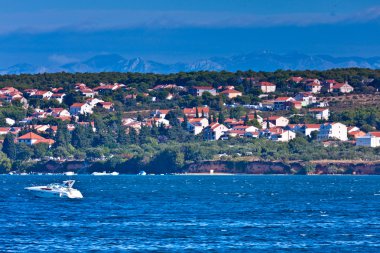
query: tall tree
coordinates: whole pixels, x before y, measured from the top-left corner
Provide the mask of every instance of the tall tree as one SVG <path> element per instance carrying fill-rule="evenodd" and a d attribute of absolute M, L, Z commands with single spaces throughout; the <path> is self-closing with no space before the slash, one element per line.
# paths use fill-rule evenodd
<path fill-rule="evenodd" d="M 197 106 L 196 109 L 196 113 L 195 117 L 198 118 L 199 118 L 199 111 Z"/>
<path fill-rule="evenodd" d="M 225 118 L 223 112 L 220 112 L 219 115 L 218 119 L 218 123 L 223 124 L 224 124 Z"/>
<path fill-rule="evenodd" d="M 57 147 L 62 147 L 66 149 L 67 149 L 71 141 L 70 134 L 67 128 L 67 125 L 63 123 L 62 123 L 58 125 L 57 132 L 55 136 L 55 141 L 54 146 Z"/>
<path fill-rule="evenodd" d="M 8 133 L 5 138 L 3 144 L 2 151 L 12 160 L 16 159 L 16 149 L 15 138 L 13 134 L 9 133 Z"/>

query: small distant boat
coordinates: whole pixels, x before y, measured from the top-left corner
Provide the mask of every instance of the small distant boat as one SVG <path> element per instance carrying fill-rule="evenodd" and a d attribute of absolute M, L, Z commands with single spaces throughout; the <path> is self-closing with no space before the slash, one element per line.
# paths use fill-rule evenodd
<path fill-rule="evenodd" d="M 97 176 L 105 176 L 109 175 L 116 176 L 120 174 L 117 172 L 108 173 L 105 171 L 101 172 L 93 172 L 92 175 Z"/>
<path fill-rule="evenodd" d="M 24 176 L 29 174 L 24 172 L 19 174 L 19 175 L 23 175 Z"/>
<path fill-rule="evenodd" d="M 147 175 L 148 174 L 144 171 L 140 171 L 138 174 L 138 175 L 143 176 Z"/>
<path fill-rule="evenodd" d="M 63 183 L 61 184 L 55 183 L 44 186 L 38 186 L 26 187 L 25 189 L 29 191 L 33 194 L 38 197 L 49 197 L 70 198 L 74 199 L 75 198 L 79 199 L 83 198 L 83 196 L 79 190 L 72 188 L 75 182 L 75 180 L 66 180 L 68 181 L 63 181 Z"/>
<path fill-rule="evenodd" d="M 72 176 L 76 175 L 74 172 L 70 171 L 62 173 L 67 176 Z"/>

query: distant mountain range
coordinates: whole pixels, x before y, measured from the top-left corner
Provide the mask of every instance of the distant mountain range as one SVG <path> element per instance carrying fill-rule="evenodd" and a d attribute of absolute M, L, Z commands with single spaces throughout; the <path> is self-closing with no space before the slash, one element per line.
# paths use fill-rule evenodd
<path fill-rule="evenodd" d="M 79 61 L 59 66 L 48 65 L 44 66 L 37 66 L 25 63 L 14 65 L 4 69 L 0 69 L 0 74 L 42 73 L 47 72 L 119 72 L 164 73 L 171 73 L 183 71 L 218 71 L 225 70 L 229 71 L 246 70 L 251 69 L 257 71 L 274 71 L 279 69 L 288 70 L 324 70 L 334 68 L 342 68 L 355 67 L 376 69 L 380 69 L 380 57 L 365 58 L 359 57 L 334 57 L 326 55 L 316 55 L 312 56 L 298 53 L 278 54 L 265 52 L 263 53 L 254 53 L 229 57 L 214 57 L 189 63 L 184 63 L 166 64 L 139 58 L 128 59 L 116 54 L 110 54 L 98 55 L 84 61 Z"/>

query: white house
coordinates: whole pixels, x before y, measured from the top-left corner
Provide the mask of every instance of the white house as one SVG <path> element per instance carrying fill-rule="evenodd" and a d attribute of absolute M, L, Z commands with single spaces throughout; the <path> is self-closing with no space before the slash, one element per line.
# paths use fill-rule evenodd
<path fill-rule="evenodd" d="M 347 133 L 347 126 L 341 123 L 325 123 L 320 126 L 319 132 L 317 136 L 317 139 L 321 141 L 329 139 L 337 139 L 342 141 L 346 141 L 348 140 Z"/>
<path fill-rule="evenodd" d="M 335 83 L 332 87 L 332 91 L 337 92 L 345 93 L 349 93 L 353 91 L 354 89 L 353 87 L 346 82 L 344 83 Z"/>
<path fill-rule="evenodd" d="M 286 118 L 282 116 L 272 116 L 267 119 L 267 121 L 268 121 L 274 125 L 274 126 L 279 127 L 284 127 L 288 125 L 289 124 L 289 120 Z M 266 123 L 265 121 L 262 123 Z"/>
<path fill-rule="evenodd" d="M 356 146 L 373 147 L 380 147 L 380 132 L 369 132 L 364 136 L 356 138 Z"/>
<path fill-rule="evenodd" d="M 319 93 L 321 91 L 322 87 L 323 86 L 319 83 L 321 82 L 317 83 L 319 82 L 310 82 L 312 83 L 307 83 L 306 86 L 306 90 L 311 92 L 314 93 Z"/>
<path fill-rule="evenodd" d="M 206 118 L 189 118 L 187 124 L 187 130 L 191 133 L 195 135 L 196 135 L 200 134 L 203 130 L 205 128 L 209 125 L 208 119 Z"/>
<path fill-rule="evenodd" d="M 316 97 L 310 92 L 300 92 L 294 97 L 296 101 L 300 101 L 304 107 L 313 104 L 317 102 Z"/>
<path fill-rule="evenodd" d="M 321 125 L 319 124 L 305 124 L 301 129 L 303 134 L 306 136 L 311 136 L 311 133 L 315 131 L 319 132 L 320 128 Z"/>
<path fill-rule="evenodd" d="M 74 103 L 74 104 L 70 106 L 70 113 L 71 115 L 84 114 L 91 114 L 93 113 L 91 105 L 90 105 L 87 103 Z"/>
<path fill-rule="evenodd" d="M 260 88 L 263 93 L 271 93 L 276 91 L 276 85 L 272 83 L 268 82 L 260 82 L 259 85 Z"/>
<path fill-rule="evenodd" d="M 274 102 L 274 110 L 286 110 L 290 109 L 292 105 L 291 104 L 292 101 L 295 101 L 295 99 L 291 97 L 278 97 Z"/>
<path fill-rule="evenodd" d="M 219 140 L 222 135 L 227 131 L 228 131 L 228 128 L 222 124 L 217 123 L 213 123 L 204 129 L 204 131 L 203 136 L 205 140 Z"/>
<path fill-rule="evenodd" d="M 56 94 L 52 94 L 51 99 L 55 99 L 56 100 L 61 104 L 63 101 L 63 99 L 65 95 L 64 93 L 54 93 Z"/>
<path fill-rule="evenodd" d="M 315 118 L 319 120 L 328 120 L 330 115 L 329 109 L 327 108 L 311 108 L 310 110 L 309 108 L 309 113 Z"/>
<path fill-rule="evenodd" d="M 285 142 L 287 142 L 295 138 L 296 138 L 296 133 L 292 131 L 288 130 L 285 130 L 281 128 L 274 128 L 270 129 L 266 129 L 260 132 L 260 136 L 274 141 Z"/>
<path fill-rule="evenodd" d="M 162 118 L 163 120 L 166 116 L 170 111 L 171 110 L 167 110 L 159 109 L 160 110 L 155 110 L 151 112 L 151 116 L 156 118 L 156 117 L 158 118 Z"/>

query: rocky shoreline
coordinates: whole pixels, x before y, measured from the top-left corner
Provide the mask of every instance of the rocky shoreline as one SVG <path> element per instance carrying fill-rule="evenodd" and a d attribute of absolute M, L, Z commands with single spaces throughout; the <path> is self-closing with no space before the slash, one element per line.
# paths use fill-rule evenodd
<path fill-rule="evenodd" d="M 192 163 L 185 166 L 174 171 L 168 171 L 163 168 L 152 167 L 155 165 L 146 166 L 131 164 L 127 162 L 118 165 L 113 168 L 107 166 L 103 163 L 96 162 L 83 164 L 83 161 L 71 161 L 67 162 L 47 161 L 33 164 L 27 168 L 19 168 L 20 171 L 31 173 L 61 173 L 71 171 L 80 174 L 88 174 L 97 171 L 116 171 L 122 174 L 137 174 L 141 169 L 149 173 L 159 174 L 176 173 L 199 174 L 210 174 L 210 172 L 217 174 L 267 174 L 290 175 L 313 175 L 336 174 L 365 175 L 380 175 L 380 162 L 355 162 L 337 161 L 331 162 L 327 161 L 313 162 L 296 162 L 258 161 L 206 161 L 198 163 Z"/>

